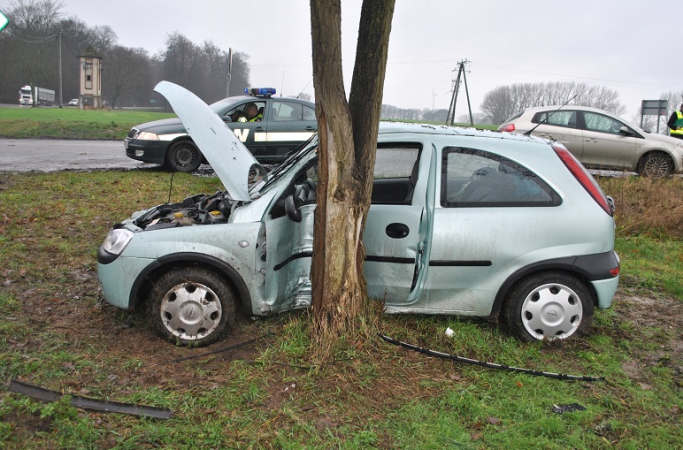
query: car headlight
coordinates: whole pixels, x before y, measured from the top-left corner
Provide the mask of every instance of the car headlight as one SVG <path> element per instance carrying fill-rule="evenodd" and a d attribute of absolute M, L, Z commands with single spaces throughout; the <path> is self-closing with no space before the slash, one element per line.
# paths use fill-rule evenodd
<path fill-rule="evenodd" d="M 106 264 L 113 262 L 123 251 L 135 234 L 129 230 L 123 229 L 114 229 L 109 232 L 105 238 L 98 252 L 97 258 L 99 263 Z"/>
<path fill-rule="evenodd" d="M 142 131 L 144 132 L 140 132 L 136 138 L 136 139 L 141 140 L 147 140 L 158 141 L 159 139 L 158 135 L 155 133 L 150 132 L 146 132 Z"/>

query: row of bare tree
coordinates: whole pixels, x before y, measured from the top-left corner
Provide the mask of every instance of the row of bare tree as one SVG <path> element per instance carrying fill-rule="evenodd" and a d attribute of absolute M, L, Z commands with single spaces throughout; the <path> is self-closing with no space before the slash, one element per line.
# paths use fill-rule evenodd
<path fill-rule="evenodd" d="M 524 83 L 501 86 L 489 92 L 485 96 L 481 106 L 481 110 L 493 124 L 500 124 L 513 115 L 529 107 L 538 106 L 561 105 L 565 104 L 593 107 L 620 115 L 625 111 L 625 106 L 619 101 L 618 93 L 603 86 L 589 85 L 585 83 L 565 82 L 542 82 L 538 83 Z"/>
<path fill-rule="evenodd" d="M 19 89 L 25 85 L 38 86 L 54 90 L 59 95 L 60 44 L 61 44 L 62 100 L 66 102 L 79 96 L 79 56 L 90 48 L 102 58 L 102 97 L 112 106 L 127 106 L 148 107 L 151 101 L 160 98 L 153 94 L 153 88 L 159 80 L 168 80 L 186 87 L 208 103 L 226 97 L 228 82 L 228 53 L 210 41 L 197 45 L 178 32 L 168 35 L 165 50 L 153 56 L 144 49 L 118 46 L 116 32 L 109 26 L 90 27 L 76 17 L 63 17 L 63 3 L 53 0 L 13 0 L 9 11 L 5 11 L 11 23 L 0 35 L 0 103 L 17 103 Z M 236 51 L 233 55 L 229 94 L 234 95 L 248 87 L 250 74 L 249 55 Z"/>

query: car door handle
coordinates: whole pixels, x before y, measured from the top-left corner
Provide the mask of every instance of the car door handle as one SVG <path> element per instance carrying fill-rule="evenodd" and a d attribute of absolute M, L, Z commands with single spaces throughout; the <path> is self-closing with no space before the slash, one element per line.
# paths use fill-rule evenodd
<path fill-rule="evenodd" d="M 262 127 L 257 127 L 256 126 L 255 131 L 264 131 L 266 130 Z"/>
<path fill-rule="evenodd" d="M 309 131 L 315 131 L 315 128 L 311 126 L 307 126 L 305 129 Z"/>
<path fill-rule="evenodd" d="M 400 223 L 392 223 L 387 226 L 385 231 L 388 236 L 394 239 L 401 239 L 407 237 L 411 231 L 407 225 Z"/>

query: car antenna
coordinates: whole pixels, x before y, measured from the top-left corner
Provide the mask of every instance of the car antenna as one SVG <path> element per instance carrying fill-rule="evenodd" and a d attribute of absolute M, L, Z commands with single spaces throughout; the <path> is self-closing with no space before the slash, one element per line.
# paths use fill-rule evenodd
<path fill-rule="evenodd" d="M 572 97 L 568 100 L 556 110 L 549 114 L 541 121 L 531 129 L 523 134 L 526 136 L 531 136 L 531 133 L 539 126 L 544 123 L 557 112 L 561 110 L 563 108 L 578 96 L 578 93 Z"/>
<path fill-rule="evenodd" d="M 310 85 L 311 81 L 309 81 L 305 86 L 300 93 L 301 94 L 298 94 L 296 98 L 300 98 L 301 96 L 304 92 L 306 88 Z"/>

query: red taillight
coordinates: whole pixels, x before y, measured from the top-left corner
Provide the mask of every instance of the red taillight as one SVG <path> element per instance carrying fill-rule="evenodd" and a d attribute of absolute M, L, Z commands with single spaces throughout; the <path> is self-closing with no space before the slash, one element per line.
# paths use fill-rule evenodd
<path fill-rule="evenodd" d="M 610 274 L 614 277 L 618 276 L 620 272 L 620 266 L 618 266 L 610 270 Z"/>
<path fill-rule="evenodd" d="M 505 124 L 500 126 L 497 131 L 511 132 L 515 131 L 515 127 L 514 123 L 508 123 L 510 124 Z"/>
<path fill-rule="evenodd" d="M 595 180 L 586 170 L 581 164 L 569 151 L 562 147 L 552 146 L 552 147 L 561 160 L 574 176 L 598 204 L 608 215 L 613 216 L 613 212 L 604 194 Z"/>

